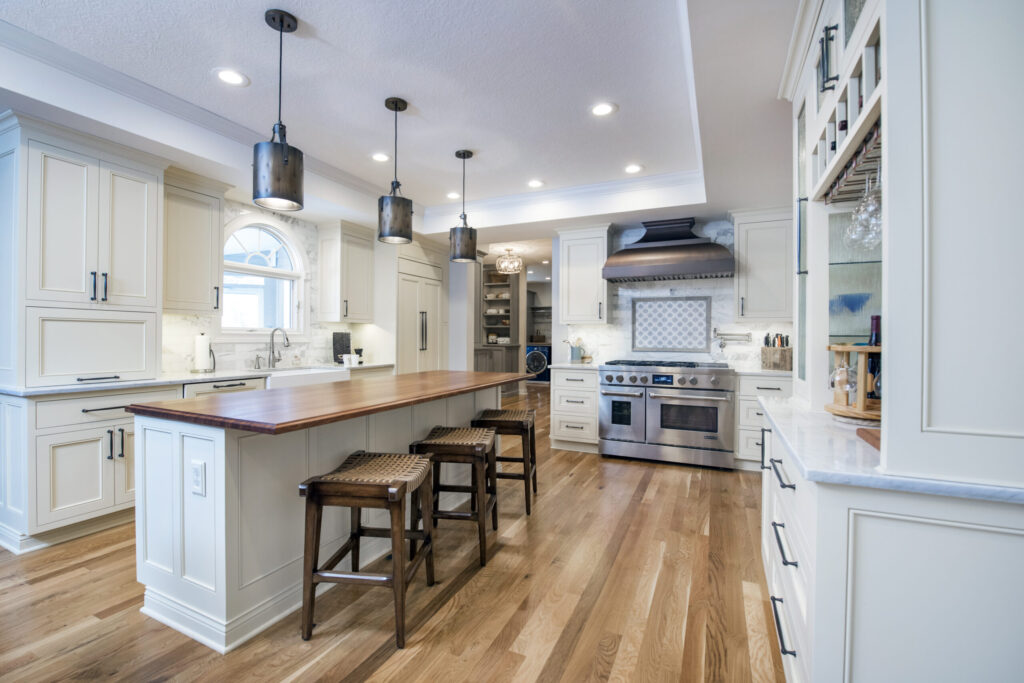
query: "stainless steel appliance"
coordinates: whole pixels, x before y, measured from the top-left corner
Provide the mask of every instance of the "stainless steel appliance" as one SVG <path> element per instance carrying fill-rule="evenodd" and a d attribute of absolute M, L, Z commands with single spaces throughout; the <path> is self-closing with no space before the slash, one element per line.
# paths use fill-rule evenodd
<path fill-rule="evenodd" d="M 733 467 L 736 374 L 724 363 L 708 363 L 665 361 L 616 360 L 600 366 L 599 428 L 600 452 L 607 455 L 729 468 Z"/>

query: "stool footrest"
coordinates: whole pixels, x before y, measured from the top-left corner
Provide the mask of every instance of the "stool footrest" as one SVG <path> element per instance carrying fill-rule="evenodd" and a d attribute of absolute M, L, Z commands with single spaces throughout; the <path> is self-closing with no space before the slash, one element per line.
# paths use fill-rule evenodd
<path fill-rule="evenodd" d="M 364 537 L 391 538 L 391 529 L 372 527 L 362 527 L 360 536 Z M 406 540 L 414 540 L 421 541 L 426 539 L 426 535 L 424 531 L 420 530 L 406 529 L 405 534 Z"/>
<path fill-rule="evenodd" d="M 313 579 L 314 583 L 328 582 L 331 583 L 340 583 L 382 585 L 392 585 L 393 581 L 391 576 L 386 574 L 367 573 L 338 572 L 321 570 L 313 573 Z"/>
<path fill-rule="evenodd" d="M 523 462 L 523 457 L 511 457 L 503 456 L 496 458 L 497 462 L 512 462 L 519 463 Z"/>
<path fill-rule="evenodd" d="M 438 491 L 447 492 L 468 493 L 472 493 L 475 491 L 474 487 L 465 485 L 456 485 L 442 484 L 434 487 Z"/>
<path fill-rule="evenodd" d="M 477 517 L 477 513 L 471 512 L 447 511 L 437 510 L 433 512 L 433 517 L 436 519 L 445 519 L 458 520 L 475 521 Z"/>
<path fill-rule="evenodd" d="M 496 476 L 499 479 L 509 479 L 522 480 L 526 477 L 523 473 L 503 472 L 498 472 Z"/>

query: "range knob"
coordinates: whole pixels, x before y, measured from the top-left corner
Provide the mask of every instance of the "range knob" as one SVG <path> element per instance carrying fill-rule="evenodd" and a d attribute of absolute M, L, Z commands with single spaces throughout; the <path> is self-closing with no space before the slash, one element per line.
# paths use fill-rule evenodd
<path fill-rule="evenodd" d="M 629 380 L 631 383 L 636 383 L 638 380 L 636 376 L 631 376 L 630 375 Z"/>
<path fill-rule="evenodd" d="M 624 377 L 621 375 L 617 375 L 615 379 L 615 381 L 621 383 L 624 381 Z"/>
<path fill-rule="evenodd" d="M 710 377 L 709 381 L 710 385 L 714 386 L 718 385 L 720 381 L 718 377 L 714 375 Z"/>
<path fill-rule="evenodd" d="M 686 383 L 686 378 L 682 376 L 678 377 L 677 382 L 678 384 L 683 385 Z"/>
<path fill-rule="evenodd" d="M 642 383 L 646 384 L 648 381 L 648 377 L 646 376 L 641 376 L 640 379 L 641 383 Z"/>
<path fill-rule="evenodd" d="M 698 378 L 695 376 L 691 376 L 689 379 L 689 383 L 692 385 L 697 385 L 698 383 Z"/>
<path fill-rule="evenodd" d="M 609 382 L 610 382 L 613 380 L 613 376 L 610 374 L 606 375 L 605 376 L 605 380 Z"/>

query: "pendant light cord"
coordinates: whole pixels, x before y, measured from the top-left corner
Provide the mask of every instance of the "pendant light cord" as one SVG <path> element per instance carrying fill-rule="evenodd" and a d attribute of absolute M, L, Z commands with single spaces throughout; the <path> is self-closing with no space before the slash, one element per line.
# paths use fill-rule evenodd
<path fill-rule="evenodd" d="M 278 105 L 278 124 L 281 124 L 282 98 L 283 68 L 283 19 L 279 25 L 279 82 Z"/>
<path fill-rule="evenodd" d="M 393 156 L 394 166 L 394 178 L 391 185 L 391 195 L 394 196 L 399 193 L 401 185 L 397 177 L 397 160 L 398 138 L 398 109 L 397 106 L 394 110 L 394 152 Z"/>
<path fill-rule="evenodd" d="M 465 205 L 465 190 L 466 168 L 466 160 L 464 156 L 462 159 L 462 212 L 460 216 L 463 223 L 463 227 L 468 227 L 466 218 Z"/>

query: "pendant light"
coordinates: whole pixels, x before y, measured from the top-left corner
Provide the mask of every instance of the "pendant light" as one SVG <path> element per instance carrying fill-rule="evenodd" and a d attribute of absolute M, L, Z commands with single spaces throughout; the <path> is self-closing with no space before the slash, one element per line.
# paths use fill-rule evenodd
<path fill-rule="evenodd" d="M 521 272 L 523 265 L 523 258 L 514 254 L 512 248 L 505 248 L 506 254 L 499 256 L 496 261 L 496 269 L 499 273 L 511 275 L 517 274 Z"/>
<path fill-rule="evenodd" d="M 303 209 L 303 153 L 298 148 L 288 145 L 286 138 L 286 128 L 281 119 L 283 44 L 283 33 L 297 30 L 298 20 L 291 14 L 282 10 L 272 9 L 265 12 L 265 22 L 279 34 L 279 72 L 278 119 L 274 126 L 270 141 L 257 143 L 254 147 L 253 178 L 253 202 L 260 207 L 278 211 L 296 211 Z"/>
<path fill-rule="evenodd" d="M 391 184 L 390 195 L 381 196 L 378 201 L 378 241 L 393 244 L 407 244 L 412 242 L 413 234 L 412 224 L 413 204 L 411 200 L 398 195 L 401 185 L 397 178 L 398 132 L 398 112 L 407 110 L 408 104 L 406 100 L 396 97 L 390 97 L 385 100 L 385 107 L 394 113 L 394 178 Z"/>
<path fill-rule="evenodd" d="M 465 209 L 465 160 L 473 157 L 473 152 L 469 150 L 460 150 L 455 153 L 455 157 L 462 160 L 462 212 L 460 216 L 462 225 L 451 228 L 449 233 L 450 249 L 450 262 L 476 262 L 477 240 L 476 230 L 467 224 Z"/>

